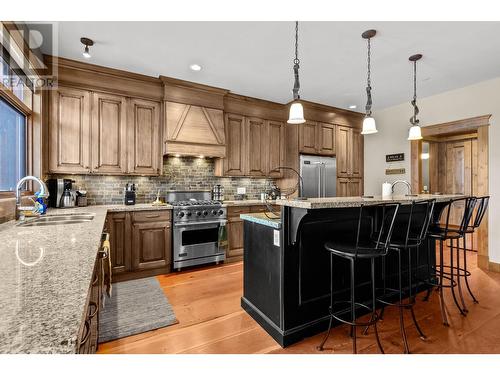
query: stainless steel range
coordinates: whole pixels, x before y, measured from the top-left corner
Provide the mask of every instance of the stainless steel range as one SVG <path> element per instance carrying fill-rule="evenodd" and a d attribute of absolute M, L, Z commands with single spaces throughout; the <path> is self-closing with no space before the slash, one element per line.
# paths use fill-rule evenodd
<path fill-rule="evenodd" d="M 224 261 L 227 247 L 227 234 L 226 227 L 227 210 L 220 202 L 211 200 L 211 191 L 169 191 L 166 198 L 167 202 L 174 206 L 173 211 L 173 269 L 180 270 L 184 267 L 209 263 L 218 263 Z"/>

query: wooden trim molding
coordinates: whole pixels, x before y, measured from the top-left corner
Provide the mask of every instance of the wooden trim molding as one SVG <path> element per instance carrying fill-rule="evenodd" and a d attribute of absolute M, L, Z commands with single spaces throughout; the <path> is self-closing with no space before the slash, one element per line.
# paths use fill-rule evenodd
<path fill-rule="evenodd" d="M 26 116 L 28 116 L 32 114 L 32 110 L 21 100 L 17 97 L 11 89 L 5 86 L 0 81 L 0 96 L 15 107 Z"/>
<path fill-rule="evenodd" d="M 466 133 L 476 131 L 479 127 L 486 126 L 490 126 L 490 119 L 492 115 L 488 113 L 488 115 L 479 116 L 471 118 L 453 121 L 434 125 L 426 126 L 422 127 L 422 135 L 424 138 L 434 136 L 438 136 L 444 134 L 449 136 L 453 134 L 462 133 Z"/>

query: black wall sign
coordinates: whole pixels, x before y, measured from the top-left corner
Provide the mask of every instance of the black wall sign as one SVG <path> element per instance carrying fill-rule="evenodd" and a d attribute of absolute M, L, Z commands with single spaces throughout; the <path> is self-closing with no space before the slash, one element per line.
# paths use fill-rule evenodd
<path fill-rule="evenodd" d="M 395 154 L 387 154 L 386 157 L 386 162 L 393 162 L 404 161 L 404 153 L 397 153 Z"/>

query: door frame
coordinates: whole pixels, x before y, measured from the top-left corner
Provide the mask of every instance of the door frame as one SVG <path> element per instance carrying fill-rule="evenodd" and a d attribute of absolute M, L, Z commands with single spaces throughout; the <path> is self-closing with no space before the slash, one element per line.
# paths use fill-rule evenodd
<path fill-rule="evenodd" d="M 481 196 L 489 194 L 489 159 L 488 155 L 489 139 L 489 130 L 491 114 L 438 124 L 427 126 L 421 128 L 423 138 L 431 138 L 436 136 L 460 134 L 477 132 L 477 146 L 478 151 L 477 158 L 478 167 L 477 174 L 477 194 Z M 413 193 L 419 193 L 422 182 L 422 166 L 420 156 L 422 152 L 422 139 L 415 141 L 411 141 L 411 155 L 410 159 L 411 181 Z M 490 264 L 488 252 L 488 215 L 485 215 L 481 225 L 477 232 L 478 262 L 479 267 L 486 270 L 495 269 L 495 264 Z"/>

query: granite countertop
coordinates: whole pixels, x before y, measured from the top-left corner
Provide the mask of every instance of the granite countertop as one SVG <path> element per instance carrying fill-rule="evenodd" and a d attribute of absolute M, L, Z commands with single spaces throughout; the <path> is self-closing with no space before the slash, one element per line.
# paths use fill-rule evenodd
<path fill-rule="evenodd" d="M 382 198 L 381 196 L 367 197 L 339 197 L 317 198 L 308 198 L 304 200 L 289 200 L 285 199 L 276 201 L 277 205 L 285 206 L 308 209 L 336 208 L 359 207 L 363 204 L 365 205 L 392 202 L 397 202 L 403 204 L 409 204 L 415 200 L 436 199 L 437 202 L 444 201 L 454 198 L 459 198 L 463 196 L 459 195 L 443 195 L 422 194 L 415 196 L 394 196 L 390 198 Z"/>
<path fill-rule="evenodd" d="M 248 214 L 240 214 L 240 218 L 244 220 L 260 224 L 271 227 L 277 229 L 281 229 L 281 220 L 280 216 L 272 213 L 250 213 Z"/>

